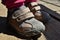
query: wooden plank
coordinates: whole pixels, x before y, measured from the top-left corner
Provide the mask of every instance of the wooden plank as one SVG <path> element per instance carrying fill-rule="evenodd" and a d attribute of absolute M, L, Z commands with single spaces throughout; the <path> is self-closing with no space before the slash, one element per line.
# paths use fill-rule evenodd
<path fill-rule="evenodd" d="M 41 0 L 41 1 L 54 5 L 60 7 L 60 0 Z"/>
<path fill-rule="evenodd" d="M 1 5 L 1 0 L 0 1 L 0 16 L 4 17 L 2 16 L 7 17 L 7 9 L 2 3 Z"/>

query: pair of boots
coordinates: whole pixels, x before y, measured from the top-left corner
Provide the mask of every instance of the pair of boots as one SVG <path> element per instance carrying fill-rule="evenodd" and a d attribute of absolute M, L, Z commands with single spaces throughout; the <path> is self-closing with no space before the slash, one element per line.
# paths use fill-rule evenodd
<path fill-rule="evenodd" d="M 40 11 L 41 8 L 40 7 L 36 2 L 33 2 L 28 5 L 24 6 L 24 5 L 20 7 L 12 9 L 9 9 L 8 12 L 8 17 L 7 17 L 9 24 L 11 24 L 13 28 L 15 28 L 19 34 L 23 35 L 29 38 L 30 38 L 34 39 L 35 34 L 37 36 L 38 34 L 38 37 L 40 33 L 41 35 L 41 32 L 45 31 L 45 27 L 43 23 L 41 22 L 43 20 L 43 16 Z M 39 19 L 40 21 L 38 21 Z M 29 7 L 26 7 L 27 6 Z M 33 38 L 32 38 L 32 37 L 33 37 Z"/>

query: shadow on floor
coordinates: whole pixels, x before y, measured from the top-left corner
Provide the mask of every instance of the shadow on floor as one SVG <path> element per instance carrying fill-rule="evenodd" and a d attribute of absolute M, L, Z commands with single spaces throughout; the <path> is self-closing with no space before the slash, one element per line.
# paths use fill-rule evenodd
<path fill-rule="evenodd" d="M 7 18 L 5 17 L 0 17 L 0 33 L 10 34 L 13 35 L 13 34 L 16 35 L 15 33 L 16 33 L 13 28 L 10 27 L 7 23 Z"/>
<path fill-rule="evenodd" d="M 18 34 L 16 30 L 9 25 L 8 26 L 7 19 L 6 17 L 0 17 L 0 33 L 8 34 L 9 35 L 13 35 L 19 38 L 26 38 L 22 36 L 23 35 Z M 20 36 L 19 37 L 19 35 L 20 35 Z"/>

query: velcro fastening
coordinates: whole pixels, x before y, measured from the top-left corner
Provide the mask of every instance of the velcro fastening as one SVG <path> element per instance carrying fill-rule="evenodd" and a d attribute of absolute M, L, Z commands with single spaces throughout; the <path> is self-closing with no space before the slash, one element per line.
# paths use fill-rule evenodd
<path fill-rule="evenodd" d="M 34 17 L 34 15 L 30 12 L 31 13 L 27 13 L 17 18 L 18 23 L 19 22 L 28 18 Z"/>
<path fill-rule="evenodd" d="M 38 5 L 37 2 L 33 2 L 32 1 L 31 6 L 35 6 Z"/>
<path fill-rule="evenodd" d="M 15 19 L 18 17 L 23 15 L 31 11 L 29 9 L 27 6 L 24 10 L 21 9 L 17 11 L 14 13 L 13 12 L 12 18 Z"/>
<path fill-rule="evenodd" d="M 30 5 L 32 7 L 30 7 L 32 11 L 37 11 L 41 9 L 37 2 L 34 2 L 30 3 Z"/>
<path fill-rule="evenodd" d="M 41 9 L 40 6 L 35 6 L 37 7 L 32 8 L 32 10 L 36 10 L 36 11 Z"/>
<path fill-rule="evenodd" d="M 12 14 L 12 19 L 18 20 L 16 21 L 19 22 L 24 20 L 28 18 L 34 17 L 33 13 L 29 11 L 31 10 L 27 7 L 23 6 L 21 6 L 19 10 L 15 11 L 16 12 Z"/>

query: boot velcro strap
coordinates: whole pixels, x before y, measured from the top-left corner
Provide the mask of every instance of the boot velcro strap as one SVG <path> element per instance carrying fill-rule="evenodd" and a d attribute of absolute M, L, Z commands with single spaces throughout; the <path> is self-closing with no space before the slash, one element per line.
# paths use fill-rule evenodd
<path fill-rule="evenodd" d="M 31 11 L 29 9 L 27 6 L 27 8 L 23 10 L 19 10 L 14 13 L 13 12 L 12 18 L 15 19 L 18 17 L 23 15 Z"/>
<path fill-rule="evenodd" d="M 36 11 L 41 9 L 40 6 L 35 6 L 37 7 L 32 8 L 32 10 L 36 10 Z"/>
<path fill-rule="evenodd" d="M 37 6 L 39 4 L 37 2 L 33 2 L 29 4 L 32 6 L 33 8 L 33 6 Z"/>
<path fill-rule="evenodd" d="M 30 12 L 31 13 L 27 13 L 17 18 L 18 23 L 19 22 L 29 18 L 34 17 L 34 15 Z"/>
<path fill-rule="evenodd" d="M 31 5 L 30 6 L 33 8 L 30 10 L 34 11 L 32 10 L 36 11 L 41 9 L 37 2 L 33 2 L 29 4 Z"/>
<path fill-rule="evenodd" d="M 18 10 L 14 13 L 12 15 L 12 19 L 14 19 L 18 22 L 22 21 L 28 18 L 34 17 L 33 13 L 29 11 L 31 10 L 27 7 L 23 6 L 21 6 L 19 10 Z"/>

